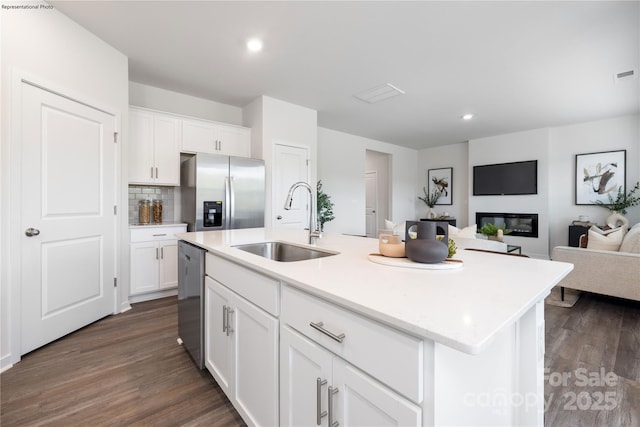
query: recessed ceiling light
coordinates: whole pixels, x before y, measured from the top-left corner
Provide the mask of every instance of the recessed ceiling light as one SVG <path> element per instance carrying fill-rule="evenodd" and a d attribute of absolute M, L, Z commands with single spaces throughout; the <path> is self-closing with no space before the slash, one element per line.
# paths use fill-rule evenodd
<path fill-rule="evenodd" d="M 471 120 L 474 116 L 474 114 L 468 113 L 460 117 L 464 120 L 467 121 Z"/>
<path fill-rule="evenodd" d="M 249 51 L 256 52 L 262 50 L 263 44 L 261 40 L 256 38 L 252 39 L 250 39 L 247 43 L 247 47 Z"/>

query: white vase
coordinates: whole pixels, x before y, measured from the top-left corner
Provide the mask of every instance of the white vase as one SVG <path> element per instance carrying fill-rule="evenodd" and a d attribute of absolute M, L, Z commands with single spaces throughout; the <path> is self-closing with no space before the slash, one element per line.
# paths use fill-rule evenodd
<path fill-rule="evenodd" d="M 612 211 L 612 212 L 606 219 L 606 225 L 607 225 L 612 228 L 615 228 L 619 226 L 626 226 L 627 230 L 629 227 L 629 220 L 621 214 L 616 211 Z"/>
<path fill-rule="evenodd" d="M 437 214 L 434 210 L 434 209 L 430 207 L 427 213 L 427 218 L 429 219 L 433 219 L 437 218 Z"/>

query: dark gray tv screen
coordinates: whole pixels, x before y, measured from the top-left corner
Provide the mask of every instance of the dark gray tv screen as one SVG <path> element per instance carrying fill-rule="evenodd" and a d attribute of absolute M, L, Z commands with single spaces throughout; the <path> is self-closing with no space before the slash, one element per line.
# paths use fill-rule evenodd
<path fill-rule="evenodd" d="M 537 160 L 476 166 L 473 167 L 473 195 L 479 196 L 484 195 L 518 195 L 537 194 Z"/>

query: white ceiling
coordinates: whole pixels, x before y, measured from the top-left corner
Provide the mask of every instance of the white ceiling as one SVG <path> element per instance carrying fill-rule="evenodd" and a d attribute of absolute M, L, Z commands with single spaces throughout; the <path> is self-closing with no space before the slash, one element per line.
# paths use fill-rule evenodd
<path fill-rule="evenodd" d="M 421 1 L 226 2 L 212 1 L 50 1 L 61 11 L 129 57 L 130 80 L 241 107 L 262 94 L 317 110 L 320 126 L 413 148 L 442 145 L 492 135 L 640 112 L 639 78 L 615 83 L 614 73 L 635 69 L 638 76 L 640 49 L 640 1 L 429 2 Z M 354 98 L 352 94 L 386 83 L 394 84 L 407 94 L 370 105 Z M 245 41 L 255 36 L 263 38 L 264 50 L 256 55 L 246 52 Z M 476 117 L 465 123 L 459 117 L 471 111 Z"/>

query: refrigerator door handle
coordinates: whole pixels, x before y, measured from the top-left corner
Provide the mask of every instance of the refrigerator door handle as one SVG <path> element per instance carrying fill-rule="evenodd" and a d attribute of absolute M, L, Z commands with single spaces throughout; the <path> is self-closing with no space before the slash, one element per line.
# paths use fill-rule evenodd
<path fill-rule="evenodd" d="M 224 229 L 230 229 L 230 217 L 231 217 L 232 191 L 229 177 L 225 177 L 225 212 Z"/>
<path fill-rule="evenodd" d="M 229 228 L 234 228 L 235 224 L 234 225 L 235 209 L 235 196 L 234 181 L 234 177 L 230 176 L 229 180 L 230 188 L 230 195 L 229 204 L 228 202 L 230 212 L 229 221 Z"/>

